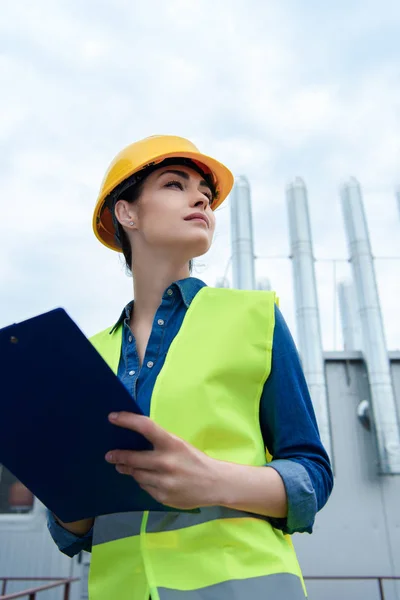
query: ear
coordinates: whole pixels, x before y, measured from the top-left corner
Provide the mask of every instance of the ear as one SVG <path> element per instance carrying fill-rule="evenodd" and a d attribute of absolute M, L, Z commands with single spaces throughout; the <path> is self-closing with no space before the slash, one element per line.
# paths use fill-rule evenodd
<path fill-rule="evenodd" d="M 118 200 L 116 204 L 114 209 L 116 217 L 120 224 L 131 229 L 134 228 L 135 230 L 136 218 L 136 212 L 134 206 L 130 203 L 125 200 Z M 131 225 L 133 221 L 134 225 Z"/>

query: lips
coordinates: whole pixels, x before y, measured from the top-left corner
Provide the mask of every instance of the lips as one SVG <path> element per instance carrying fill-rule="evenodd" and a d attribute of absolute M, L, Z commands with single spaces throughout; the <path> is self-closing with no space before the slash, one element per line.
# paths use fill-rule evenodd
<path fill-rule="evenodd" d="M 209 220 L 207 216 L 203 213 L 193 213 L 185 218 L 184 220 L 187 221 L 195 219 L 199 219 L 204 220 L 208 227 L 209 227 Z"/>

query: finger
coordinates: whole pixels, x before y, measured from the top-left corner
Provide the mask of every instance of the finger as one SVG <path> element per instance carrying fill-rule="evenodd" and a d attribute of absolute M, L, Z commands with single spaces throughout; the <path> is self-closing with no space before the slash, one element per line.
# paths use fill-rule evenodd
<path fill-rule="evenodd" d="M 125 475 L 131 475 L 132 477 L 132 473 L 130 468 L 123 464 L 119 464 L 115 465 L 115 468 L 118 473 Z"/>
<path fill-rule="evenodd" d="M 160 484 L 160 480 L 158 476 L 153 472 L 138 469 L 134 469 L 130 472 L 132 476 L 141 487 L 145 486 L 150 488 L 157 489 Z"/>
<path fill-rule="evenodd" d="M 174 436 L 161 427 L 149 418 L 144 416 L 133 413 L 125 412 L 121 412 L 119 413 L 110 413 L 109 418 L 110 422 L 117 426 L 132 430 L 141 434 L 145 437 L 155 446 L 160 446 L 165 447 L 169 446 L 174 439 Z"/>
<path fill-rule="evenodd" d="M 158 461 L 156 453 L 153 451 L 144 451 L 116 450 L 112 450 L 105 455 L 105 460 L 111 464 L 122 464 L 132 468 L 137 468 L 151 470 L 156 470 L 158 465 Z"/>
<path fill-rule="evenodd" d="M 136 481 L 141 487 L 145 486 L 149 488 L 156 489 L 159 483 L 159 478 L 155 476 L 151 472 L 138 469 L 133 469 L 123 464 L 116 464 L 115 468 L 117 472 L 123 475 L 127 475 L 133 477 Z"/>

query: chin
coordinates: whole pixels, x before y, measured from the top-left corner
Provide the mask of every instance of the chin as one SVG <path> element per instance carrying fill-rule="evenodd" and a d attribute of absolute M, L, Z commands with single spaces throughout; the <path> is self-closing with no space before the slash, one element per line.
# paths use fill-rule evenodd
<path fill-rule="evenodd" d="M 203 238 L 204 239 L 198 239 L 196 244 L 193 244 L 193 257 L 196 257 L 201 256 L 207 253 L 211 246 L 211 241 L 207 236 L 207 239 Z"/>
<path fill-rule="evenodd" d="M 209 248 L 205 248 L 207 249 L 196 251 L 195 253 L 194 250 L 191 254 L 191 259 L 197 258 L 202 256 L 206 254 L 207 253 Z"/>
<path fill-rule="evenodd" d="M 201 256 L 207 253 L 211 246 L 212 240 L 210 237 L 209 232 L 204 231 L 192 232 L 189 236 L 186 232 L 182 232 L 182 235 L 179 235 L 181 232 L 175 231 L 174 235 L 169 237 L 168 242 L 165 246 L 165 248 L 169 247 L 173 252 L 174 254 L 178 251 L 180 256 L 184 257 L 187 257 L 187 260 Z"/>
<path fill-rule="evenodd" d="M 198 242 L 197 244 L 192 244 L 187 248 L 191 258 L 196 258 L 202 256 L 207 253 L 211 245 L 208 240 L 206 244 L 204 241 L 202 243 Z"/>

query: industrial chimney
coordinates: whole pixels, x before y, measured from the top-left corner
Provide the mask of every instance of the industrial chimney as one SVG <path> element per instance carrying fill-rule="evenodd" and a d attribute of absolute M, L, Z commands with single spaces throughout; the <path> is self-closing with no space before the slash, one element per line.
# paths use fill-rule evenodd
<path fill-rule="evenodd" d="M 250 188 L 247 178 L 243 176 L 236 177 L 236 181 L 231 194 L 231 235 L 232 255 L 233 287 L 237 289 L 251 290 L 255 289 L 254 249 L 252 215 L 251 207 Z"/>
<path fill-rule="evenodd" d="M 351 351 L 358 351 L 362 349 L 361 324 L 357 301 L 353 283 L 350 281 L 341 281 L 338 286 L 339 305 L 340 309 L 342 327 L 342 331 L 344 346 L 344 350 Z"/>
<path fill-rule="evenodd" d="M 291 249 L 291 255 L 293 267 L 294 286 L 299 347 L 304 371 L 313 403 L 322 440 L 329 455 L 333 460 L 327 401 L 327 390 L 325 378 L 324 362 L 317 295 L 311 232 L 308 208 L 307 191 L 303 180 L 299 177 L 287 187 L 286 195 L 288 208 Z"/>
<path fill-rule="evenodd" d="M 215 287 L 220 288 L 229 288 L 230 286 L 228 278 L 224 277 L 218 277 L 216 281 Z"/>
<path fill-rule="evenodd" d="M 381 313 L 372 254 L 360 187 L 358 182 L 354 177 L 341 188 L 341 198 L 349 249 L 361 319 L 362 333 L 362 347 L 368 369 L 375 429 L 379 456 L 380 470 L 383 474 L 400 474 L 400 435 L 386 343 Z"/>
<path fill-rule="evenodd" d="M 266 291 L 271 291 L 272 289 L 271 283 L 268 277 L 262 277 L 257 279 L 257 290 Z"/>

